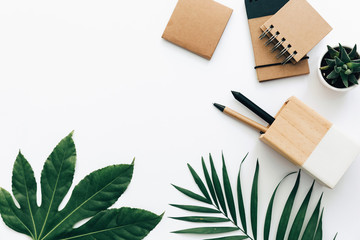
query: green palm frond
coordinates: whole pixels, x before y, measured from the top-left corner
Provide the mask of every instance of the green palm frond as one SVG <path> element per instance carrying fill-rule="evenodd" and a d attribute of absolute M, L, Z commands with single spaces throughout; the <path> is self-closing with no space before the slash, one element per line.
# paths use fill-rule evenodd
<path fill-rule="evenodd" d="M 219 176 L 214 164 L 213 157 L 209 155 L 210 173 L 203 158 L 202 159 L 202 169 L 205 181 L 203 181 L 197 172 L 188 164 L 188 167 L 193 178 L 201 193 L 196 193 L 192 191 L 173 185 L 176 189 L 199 203 L 199 205 L 192 205 L 170 204 L 171 206 L 197 214 L 193 216 L 170 217 L 173 219 L 203 225 L 198 227 L 174 231 L 173 233 L 182 234 L 193 234 L 208 235 L 217 234 L 217 237 L 208 238 L 205 240 L 240 240 L 244 239 L 255 240 L 259 238 L 258 232 L 260 227 L 258 216 L 258 203 L 260 199 L 258 198 L 260 163 L 256 161 L 256 166 L 253 177 L 250 198 L 250 206 L 247 208 L 244 203 L 243 187 L 241 180 L 241 172 L 242 166 L 247 156 L 245 156 L 240 165 L 236 183 L 236 188 L 232 187 L 225 160 L 224 155 L 222 155 L 222 178 Z M 300 208 L 296 210 L 293 207 L 300 184 L 301 172 L 299 171 L 294 185 L 282 209 L 282 213 L 277 225 L 273 223 L 272 215 L 273 211 L 273 207 L 276 202 L 276 194 L 282 182 L 291 175 L 295 174 L 296 172 L 289 173 L 279 182 L 273 192 L 269 201 L 263 225 L 263 240 L 269 240 L 270 232 L 276 230 L 276 240 L 281 240 L 285 239 L 292 240 L 304 239 L 323 240 L 323 232 L 322 225 L 324 208 L 321 209 L 322 193 L 319 198 L 316 206 L 310 216 L 309 210 L 309 203 L 313 192 L 314 182 L 312 184 L 301 204 Z M 290 216 L 295 215 L 294 221 L 290 222 Z M 311 218 L 307 221 L 304 220 L 307 215 Z M 333 239 L 336 240 L 337 233 Z M 236 194 L 232 193 L 236 189 Z M 246 213 L 250 214 L 249 218 Z M 246 219 L 250 219 L 249 223 Z"/>

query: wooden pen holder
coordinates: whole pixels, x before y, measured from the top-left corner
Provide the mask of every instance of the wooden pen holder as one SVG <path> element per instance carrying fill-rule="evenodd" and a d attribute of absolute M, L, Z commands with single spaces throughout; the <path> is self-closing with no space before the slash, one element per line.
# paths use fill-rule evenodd
<path fill-rule="evenodd" d="M 291 97 L 285 103 L 275 117 L 275 121 L 270 126 L 266 132 L 260 136 L 260 139 L 293 163 L 301 168 L 324 185 L 330 188 L 334 188 L 337 183 L 353 161 L 360 152 L 360 145 L 336 129 L 333 124 L 295 97 Z"/>

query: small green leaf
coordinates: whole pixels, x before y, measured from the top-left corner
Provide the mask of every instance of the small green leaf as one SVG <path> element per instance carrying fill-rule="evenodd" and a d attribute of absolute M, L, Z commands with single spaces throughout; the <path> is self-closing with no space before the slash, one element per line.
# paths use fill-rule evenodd
<path fill-rule="evenodd" d="M 340 53 L 333 48 L 328 45 L 328 47 L 327 45 L 328 51 L 329 53 L 331 58 L 334 58 L 335 56 L 339 57 Z"/>
<path fill-rule="evenodd" d="M 309 203 L 313 189 L 314 183 L 315 182 L 314 180 L 309 190 L 300 207 L 293 222 L 289 235 L 288 240 L 298 240 L 305 218 L 305 217 Z"/>
<path fill-rule="evenodd" d="M 215 191 L 214 187 L 212 182 L 208 171 L 204 160 L 202 157 L 202 166 L 204 174 L 208 188 L 212 197 L 213 201 L 217 207 L 219 207 L 218 202 Z"/>
<path fill-rule="evenodd" d="M 182 188 L 172 184 L 172 186 L 176 188 L 177 190 L 181 192 L 185 195 L 196 200 L 209 204 L 211 204 L 211 201 L 210 201 L 204 197 L 193 192 L 184 188 Z"/>
<path fill-rule="evenodd" d="M 274 191 L 270 200 L 268 206 L 265 218 L 264 229 L 264 240 L 268 240 L 269 238 L 270 228 L 271 224 L 272 214 L 273 205 L 276 193 L 280 185 L 284 179 L 293 174 L 297 172 L 292 172 L 288 174 L 278 183 L 278 184 Z"/>
<path fill-rule="evenodd" d="M 198 186 L 201 192 L 204 194 L 205 198 L 209 200 L 210 202 L 211 200 L 210 196 L 204 184 L 198 175 L 191 166 L 190 164 L 187 164 L 188 167 L 194 179 L 194 180 Z"/>
<path fill-rule="evenodd" d="M 347 75 L 353 74 L 352 73 L 351 69 L 347 69 L 344 73 Z"/>
<path fill-rule="evenodd" d="M 209 156 L 210 161 L 211 169 L 213 184 L 215 189 L 216 195 L 219 201 L 221 207 L 226 217 L 227 215 L 227 210 L 224 197 L 223 190 L 222 190 L 218 175 L 215 168 L 211 154 Z"/>
<path fill-rule="evenodd" d="M 335 56 L 335 60 L 336 66 L 341 67 L 345 64 L 340 58 L 336 57 Z"/>
<path fill-rule="evenodd" d="M 321 194 L 321 195 L 318 202 L 316 207 L 311 217 L 310 218 L 308 223 L 303 234 L 302 238 L 300 239 L 305 240 L 313 239 L 315 234 L 316 229 L 319 217 L 320 211 L 321 202 L 323 194 Z"/>
<path fill-rule="evenodd" d="M 355 58 L 357 54 L 357 45 L 355 44 L 353 48 L 349 54 L 349 56 L 351 60 L 355 59 Z"/>
<path fill-rule="evenodd" d="M 176 231 L 175 231 L 171 233 L 194 234 L 213 234 L 224 233 L 236 231 L 239 229 L 236 227 L 200 227 L 198 228 L 193 228 Z"/>
<path fill-rule="evenodd" d="M 347 76 L 344 72 L 340 72 L 340 76 L 345 87 L 348 87 L 349 86 L 348 79 L 349 78 L 348 75 Z"/>
<path fill-rule="evenodd" d="M 215 209 L 213 209 L 205 207 L 189 205 L 182 205 L 174 204 L 170 204 L 171 206 L 188 211 L 202 213 L 221 213 L 221 212 Z"/>
<path fill-rule="evenodd" d="M 300 181 L 300 179 L 301 171 L 299 171 L 295 184 L 285 204 L 279 223 L 276 236 L 276 240 L 283 240 L 285 235 L 285 234 L 288 224 L 290 216 L 294 202 L 298 189 Z"/>
<path fill-rule="evenodd" d="M 224 156 L 222 153 L 222 162 L 223 166 L 222 170 L 223 174 L 223 182 L 225 194 L 227 202 L 227 204 L 231 217 L 235 224 L 236 226 L 237 224 L 237 217 L 236 213 L 234 200 L 231 186 L 224 158 Z"/>
<path fill-rule="evenodd" d="M 333 59 L 326 58 L 325 60 L 327 64 L 331 67 L 334 67 L 335 65 L 335 60 Z"/>
<path fill-rule="evenodd" d="M 339 73 L 337 73 L 334 69 L 330 74 L 325 77 L 328 79 L 337 79 L 339 77 Z"/>
<path fill-rule="evenodd" d="M 258 204 L 258 187 L 259 167 L 259 161 L 257 161 L 256 167 L 254 175 L 251 193 L 250 213 L 251 221 L 251 225 L 254 238 L 254 240 L 258 239 L 257 238 L 257 224 Z"/>
<path fill-rule="evenodd" d="M 334 240 L 337 238 L 338 233 L 337 232 L 333 239 Z"/>
<path fill-rule="evenodd" d="M 237 195 L 238 199 L 239 213 L 242 226 L 245 233 L 247 233 L 246 214 L 244 204 L 242 191 L 241 180 L 240 175 L 241 177 L 241 171 L 242 165 L 247 157 L 248 156 L 248 152 L 245 157 L 243 159 L 240 165 L 239 170 L 237 181 Z"/>
<path fill-rule="evenodd" d="M 320 67 L 319 69 L 323 71 L 325 71 L 329 69 L 330 69 L 332 68 L 328 65 L 326 66 Z"/>
<path fill-rule="evenodd" d="M 191 216 L 187 217 L 169 217 L 176 220 L 178 220 L 190 222 L 195 222 L 212 223 L 225 222 L 229 222 L 230 220 L 226 218 L 216 217 L 198 216 Z"/>
<path fill-rule="evenodd" d="M 322 240 L 323 238 L 322 222 L 323 214 L 324 209 L 322 209 L 319 221 L 316 232 L 314 238 L 314 240 Z"/>
<path fill-rule="evenodd" d="M 351 61 L 351 60 L 348 54 L 344 48 L 341 44 L 339 44 L 340 54 L 340 59 L 345 63 L 347 63 Z"/>
<path fill-rule="evenodd" d="M 348 68 L 353 69 L 359 68 L 360 66 L 360 62 L 350 62 L 346 64 Z"/>
<path fill-rule="evenodd" d="M 336 73 L 340 73 L 342 71 L 342 67 L 335 67 L 334 69 Z"/>
<path fill-rule="evenodd" d="M 237 236 L 233 236 L 221 237 L 217 238 L 205 239 L 206 240 L 239 240 L 250 239 L 246 236 L 238 235 Z"/>
<path fill-rule="evenodd" d="M 352 75 L 349 75 L 349 82 L 353 83 L 354 84 L 358 84 L 358 80 L 356 78 L 354 74 L 350 74 Z"/>

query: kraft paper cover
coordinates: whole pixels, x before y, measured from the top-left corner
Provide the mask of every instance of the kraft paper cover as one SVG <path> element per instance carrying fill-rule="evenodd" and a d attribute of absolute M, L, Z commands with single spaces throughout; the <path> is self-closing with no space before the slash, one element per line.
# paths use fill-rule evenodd
<path fill-rule="evenodd" d="M 179 0 L 173 13 L 162 36 L 165 39 L 177 45 L 186 49 L 207 59 L 210 60 L 225 29 L 233 10 L 212 0 Z"/>

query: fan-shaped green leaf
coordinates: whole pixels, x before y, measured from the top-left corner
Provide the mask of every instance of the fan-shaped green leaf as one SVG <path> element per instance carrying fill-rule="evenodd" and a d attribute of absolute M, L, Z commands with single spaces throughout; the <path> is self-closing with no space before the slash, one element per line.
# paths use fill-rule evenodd
<path fill-rule="evenodd" d="M 190 216 L 188 217 L 169 217 L 176 220 L 178 220 L 192 222 L 197 222 L 212 223 L 225 222 L 229 222 L 230 220 L 226 218 L 216 217 L 198 216 Z"/>
<path fill-rule="evenodd" d="M 8 192 L 0 187 L 0 213 L 5 223 L 11 228 L 17 231 L 28 235 L 35 240 L 70 239 L 85 239 L 92 238 L 96 235 L 99 240 L 106 239 L 105 235 L 115 234 L 124 238 L 111 238 L 126 240 L 142 239 L 147 228 L 151 230 L 157 223 L 151 220 L 147 221 L 143 216 L 147 217 L 150 213 L 143 215 L 138 211 L 113 209 L 115 210 L 104 211 L 118 199 L 126 189 L 132 177 L 133 169 L 133 164 L 129 165 L 124 164 L 111 166 L 95 171 L 87 176 L 75 187 L 67 204 L 61 211 L 58 210 L 59 206 L 70 187 L 73 179 L 76 156 L 75 147 L 71 133 L 58 144 L 45 162 L 41 177 L 42 203 L 38 208 L 36 201 L 36 182 L 30 165 L 20 152 L 14 164 L 13 177 L 13 193 L 21 208 L 16 207 L 14 201 Z M 136 237 L 127 238 L 127 234 L 123 234 L 125 229 L 140 229 Z M 72 229 L 76 223 L 87 218 L 92 218 L 78 229 Z M 121 216 L 123 223 L 127 223 L 125 227 L 119 225 Z M 144 219 L 144 222 L 132 222 L 132 218 L 139 220 Z"/>
<path fill-rule="evenodd" d="M 172 232 L 175 233 L 180 233 L 197 234 L 212 234 L 225 233 L 240 230 L 236 227 L 200 227 L 198 228 L 193 228 L 176 231 Z"/>
<path fill-rule="evenodd" d="M 208 171 L 204 160 L 202 157 L 202 165 L 203 171 L 207 185 L 209 190 L 214 203 L 217 207 L 219 207 L 218 202 L 215 191 L 214 187 L 212 182 Z"/>
<path fill-rule="evenodd" d="M 300 176 L 301 171 L 299 171 L 295 184 L 285 204 L 279 223 L 276 236 L 276 240 L 283 240 L 285 235 L 285 234 L 288 224 L 290 216 L 294 202 L 298 189 L 300 181 Z"/>
<path fill-rule="evenodd" d="M 318 225 L 316 231 L 314 238 L 314 240 L 322 240 L 323 238 L 322 222 L 323 214 L 324 209 L 322 209 Z"/>
<path fill-rule="evenodd" d="M 235 204 L 234 200 L 231 186 L 227 170 L 226 165 L 224 158 L 224 156 L 222 153 L 222 160 L 223 168 L 222 166 L 223 177 L 223 181 L 226 199 L 227 200 L 227 204 L 231 217 L 235 224 L 236 226 L 237 224 L 237 218 L 236 213 Z"/>
<path fill-rule="evenodd" d="M 258 239 L 257 238 L 257 222 L 258 202 L 258 187 L 259 167 L 259 163 L 257 160 L 253 181 L 251 193 L 250 213 L 251 221 L 251 225 L 254 238 L 254 240 Z"/>
<path fill-rule="evenodd" d="M 182 188 L 172 184 L 176 189 L 189 197 L 202 202 L 209 204 L 211 204 L 211 201 L 210 201 L 204 197 L 193 192 L 184 188 Z"/>
<path fill-rule="evenodd" d="M 204 239 L 207 240 L 238 240 L 249 239 L 248 236 L 236 235 L 238 236 L 231 236 L 223 237 L 208 239 Z"/>
<path fill-rule="evenodd" d="M 245 157 L 243 159 L 240 165 L 237 180 L 237 196 L 239 209 L 239 213 L 242 226 L 245 233 L 247 233 L 246 213 L 245 210 L 243 198 L 241 182 L 241 171 L 242 165 L 248 155 L 248 152 Z"/>
<path fill-rule="evenodd" d="M 223 192 L 218 175 L 215 168 L 211 154 L 209 156 L 210 161 L 212 178 L 214 187 L 215 188 L 215 192 L 220 204 L 221 208 L 226 216 L 227 216 L 227 210 L 226 206 Z"/>
<path fill-rule="evenodd" d="M 198 186 L 201 192 L 202 192 L 206 199 L 208 199 L 210 202 L 211 200 L 210 196 L 204 184 L 201 179 L 195 171 L 191 166 L 192 165 L 188 164 L 188 167 L 193 177 L 195 182 Z"/>
<path fill-rule="evenodd" d="M 141 209 L 121 208 L 119 209 L 114 209 L 103 211 L 94 216 L 93 218 L 83 225 L 67 234 L 58 238 L 60 240 L 87 240 L 91 239 L 102 240 L 121 240 L 125 239 L 138 240 L 143 239 L 160 221 L 162 217 Z"/>
<path fill-rule="evenodd" d="M 171 206 L 185 210 L 193 212 L 204 213 L 222 213 L 219 210 L 205 207 L 189 205 L 182 205 L 174 204 L 170 204 Z"/>
<path fill-rule="evenodd" d="M 272 213 L 273 205 L 276 193 L 280 185 L 284 179 L 293 174 L 297 172 L 292 172 L 288 174 L 279 182 L 274 191 L 269 202 L 265 218 L 264 229 L 264 233 L 263 231 L 264 236 L 264 240 L 268 240 L 269 238 L 270 229 L 272 217 Z"/>
<path fill-rule="evenodd" d="M 121 164 L 123 165 L 117 165 L 109 166 L 93 172 L 84 178 L 74 189 L 68 203 L 55 219 L 53 219 L 52 223 L 48 229 L 45 229 L 47 233 L 42 239 L 50 239 L 55 237 L 61 232 L 63 228 L 70 228 L 77 222 L 86 218 L 94 216 L 97 213 L 106 209 L 115 203 L 117 200 L 127 188 L 131 180 L 133 171 L 133 165 Z"/>
<path fill-rule="evenodd" d="M 320 208 L 323 194 L 321 194 L 321 195 L 318 202 L 316 207 L 312 215 L 309 220 L 302 237 L 302 240 L 306 240 L 313 239 L 315 235 L 316 230 L 319 217 L 320 212 Z"/>
<path fill-rule="evenodd" d="M 291 228 L 289 235 L 288 240 L 298 240 L 298 239 L 300 235 L 301 231 L 305 218 L 305 217 L 309 203 L 311 196 L 315 180 L 312 184 L 298 211 Z"/>

